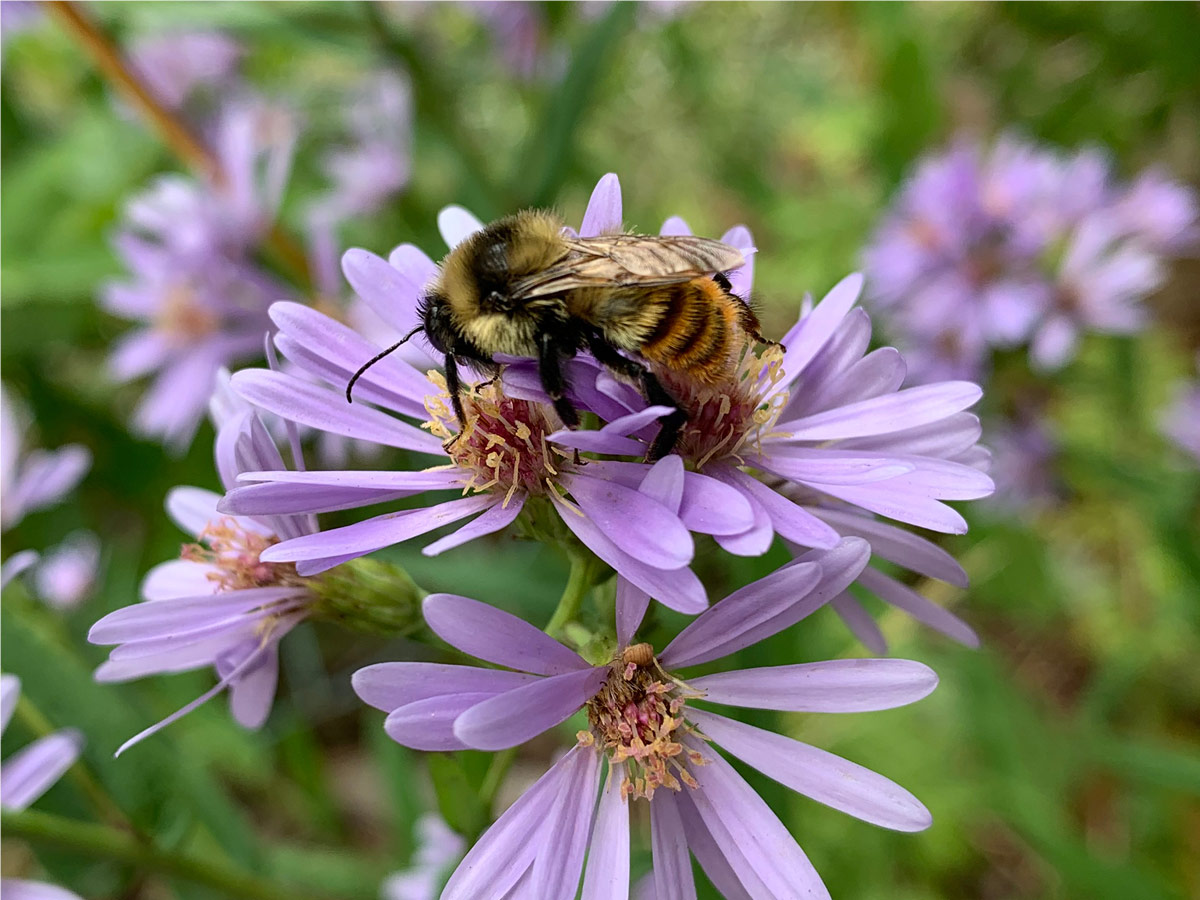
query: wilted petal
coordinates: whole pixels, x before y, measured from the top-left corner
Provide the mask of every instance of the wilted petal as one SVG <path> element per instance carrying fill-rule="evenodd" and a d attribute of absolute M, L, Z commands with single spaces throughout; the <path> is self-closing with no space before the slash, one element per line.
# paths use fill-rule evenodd
<path fill-rule="evenodd" d="M 574 652 L 525 621 L 499 609 L 469 598 L 450 594 L 434 594 L 425 598 L 423 605 L 425 619 L 431 629 L 452 646 L 479 659 L 527 672 L 544 675 L 557 675 L 591 668 Z"/>

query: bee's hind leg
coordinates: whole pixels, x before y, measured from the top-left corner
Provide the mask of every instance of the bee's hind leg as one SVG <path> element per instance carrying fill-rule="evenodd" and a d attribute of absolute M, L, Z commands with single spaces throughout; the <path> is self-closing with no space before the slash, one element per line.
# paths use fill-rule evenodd
<path fill-rule="evenodd" d="M 660 418 L 660 430 L 647 453 L 646 460 L 652 462 L 662 458 L 673 450 L 683 427 L 687 420 L 687 413 L 679 403 L 662 385 L 653 372 L 621 354 L 598 334 L 588 336 L 588 348 L 598 362 L 616 373 L 639 383 L 650 404 L 672 407 L 672 412 Z"/>
<path fill-rule="evenodd" d="M 541 337 L 539 359 L 539 373 L 543 388 L 550 397 L 556 412 L 565 426 L 573 429 L 579 425 L 579 418 L 577 410 L 566 396 L 567 386 L 562 364 L 564 355 L 563 344 L 558 334 L 549 330 L 542 333 Z"/>

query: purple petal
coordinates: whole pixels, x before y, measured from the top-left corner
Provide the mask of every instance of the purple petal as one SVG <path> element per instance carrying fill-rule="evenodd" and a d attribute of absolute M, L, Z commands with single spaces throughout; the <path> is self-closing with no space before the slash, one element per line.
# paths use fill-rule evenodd
<path fill-rule="evenodd" d="M 15 710 L 19 697 L 21 683 L 19 677 L 9 674 L 0 674 L 0 734 L 5 730 Z"/>
<path fill-rule="evenodd" d="M 830 605 L 859 641 L 873 653 L 881 655 L 887 653 L 888 645 L 878 625 L 858 600 L 846 591 L 831 600 Z"/>
<path fill-rule="evenodd" d="M 812 550 L 792 563 L 732 594 L 688 625 L 659 657 L 665 667 L 678 668 L 716 659 L 770 636 L 798 622 L 847 588 L 865 567 L 870 555 L 869 545 L 861 539 L 847 537 L 833 550 Z M 817 571 L 814 585 L 814 567 Z"/>
<path fill-rule="evenodd" d="M 660 655 L 663 666 L 679 668 L 719 658 L 751 643 L 741 641 L 742 636 L 761 623 L 769 621 L 788 608 L 803 601 L 808 593 L 821 582 L 821 566 L 815 562 L 790 564 L 731 594 L 707 610 L 685 628 Z"/>
<path fill-rule="evenodd" d="M 742 492 L 714 477 L 698 473 L 686 472 L 683 481 L 683 494 L 679 509 L 680 519 L 689 530 L 712 535 L 729 535 L 742 534 L 755 527 L 755 510 Z"/>
<path fill-rule="evenodd" d="M 525 496 L 517 494 L 507 504 L 499 503 L 486 510 L 483 514 L 468 524 L 422 549 L 423 556 L 434 556 L 482 536 L 500 531 L 513 522 L 519 515 L 524 505 Z"/>
<path fill-rule="evenodd" d="M 613 173 L 608 173 L 599 180 L 591 195 L 580 226 L 579 235 L 584 238 L 594 237 L 606 233 L 621 232 L 623 223 L 621 191 L 618 176 Z"/>
<path fill-rule="evenodd" d="M 338 487 L 285 482 L 265 482 L 234 488 L 221 499 L 218 508 L 220 512 L 236 516 L 267 515 L 310 514 L 346 510 L 402 499 L 424 491 L 424 487 L 411 490 L 383 491 L 373 489 Z"/>
<path fill-rule="evenodd" d="M 416 284 L 410 274 L 397 265 L 392 264 L 365 250 L 353 248 L 346 251 L 342 258 L 343 273 L 355 292 L 384 322 L 402 333 L 406 332 L 415 324 L 417 303 L 422 285 Z"/>
<path fill-rule="evenodd" d="M 260 728 L 269 716 L 276 692 L 279 664 L 277 643 L 272 643 L 263 653 L 259 661 L 230 685 L 230 708 L 233 718 L 244 728 L 254 730 Z"/>
<path fill-rule="evenodd" d="M 525 621 L 499 609 L 469 598 L 450 594 L 433 594 L 424 599 L 423 608 L 426 621 L 431 629 L 445 641 L 463 652 L 489 662 L 526 672 L 544 675 L 557 675 L 589 669 L 587 663 L 574 652 Z"/>
<path fill-rule="evenodd" d="M 622 797 L 621 789 L 625 776 L 624 763 L 610 764 L 608 777 L 601 793 L 592 834 L 580 900 L 628 900 L 630 876 L 630 830 L 628 801 Z"/>
<path fill-rule="evenodd" d="M 31 549 L 26 549 L 13 554 L 0 567 L 0 588 L 7 586 L 13 579 L 36 564 L 40 558 L 39 552 Z"/>
<path fill-rule="evenodd" d="M 842 372 L 813 386 L 811 392 L 807 391 L 796 398 L 802 402 L 793 407 L 790 403 L 784 414 L 789 416 L 808 411 L 829 410 L 897 392 L 907 376 L 907 367 L 902 356 L 895 348 L 885 347 L 878 349 L 855 361 Z"/>
<path fill-rule="evenodd" d="M 596 527 L 622 551 L 656 569 L 674 570 L 687 566 L 694 553 L 694 545 L 690 534 L 676 514 L 644 493 L 627 488 L 615 481 L 578 474 L 564 473 L 560 478 L 582 510 Z"/>
<path fill-rule="evenodd" d="M 3 794 L 0 798 L 0 805 L 9 810 L 23 810 L 40 797 L 73 765 L 81 753 L 84 743 L 83 735 L 75 729 L 66 729 L 39 739 L 11 756 L 0 768 L 0 783 L 3 787 Z"/>
<path fill-rule="evenodd" d="M 539 898 L 574 898 L 577 894 L 590 835 L 600 773 L 600 753 L 584 751 L 573 762 L 572 771 L 560 794 L 559 802 L 549 810 L 539 843 L 541 848 L 534 861 L 532 882 L 527 896 Z"/>
<path fill-rule="evenodd" d="M 978 636 L 971 627 L 958 617 L 934 603 L 912 589 L 869 566 L 860 574 L 859 583 L 885 602 L 909 613 L 912 617 L 958 642 L 976 649 L 980 643 Z"/>
<path fill-rule="evenodd" d="M 727 900 L 752 900 L 763 895 L 765 890 L 760 879 L 750 874 L 749 881 L 758 893 L 752 894 L 742 883 L 736 871 L 749 872 L 749 867 L 743 854 L 738 851 L 732 840 L 724 839 L 719 843 L 708 829 L 687 792 L 680 792 L 673 797 L 682 821 L 690 850 L 720 895 Z M 737 870 L 730 864 L 729 858 L 738 859 Z M 719 832 L 725 837 L 727 831 L 722 827 Z"/>
<path fill-rule="evenodd" d="M 218 575 L 216 567 L 189 560 L 177 559 L 158 564 L 147 573 L 141 585 L 141 595 L 146 600 L 157 600 L 216 593 L 219 588 L 219 582 L 214 578 L 209 578 L 209 574 Z"/>
<path fill-rule="evenodd" d="M 959 381 L 919 386 L 850 404 L 778 425 L 779 430 L 790 432 L 792 439 L 812 441 L 836 440 L 896 432 L 942 420 L 973 405 L 982 395 L 982 390 L 973 383 Z"/>
<path fill-rule="evenodd" d="M 644 617 L 650 600 L 649 594 L 634 585 L 622 576 L 618 576 L 616 590 L 616 626 L 618 646 L 624 647 L 629 645 Z"/>
<path fill-rule="evenodd" d="M 597 755 L 594 749 L 575 747 L 565 755 L 512 805 L 476 842 L 450 878 L 441 896 L 441 900 L 503 900 L 532 864 L 541 846 L 537 839 L 544 824 L 565 800 L 563 793 L 578 784 L 578 774 L 591 762 L 583 757 Z"/>
<path fill-rule="evenodd" d="M 807 484 L 849 486 L 875 485 L 913 471 L 912 464 L 873 454 L 854 453 L 841 450 L 790 445 L 782 441 L 773 441 L 762 457 L 753 459 L 753 463 L 781 477 Z"/>
<path fill-rule="evenodd" d="M 500 750 L 523 743 L 560 723 L 577 711 L 600 690 L 610 672 L 608 665 L 545 678 L 487 699 L 466 711 L 455 721 L 454 734 L 468 746 L 482 750 Z"/>
<path fill-rule="evenodd" d="M 539 680 L 539 676 L 522 673 L 468 666 L 418 662 L 393 662 L 376 664 L 357 670 L 352 677 L 352 686 L 360 698 L 369 705 L 388 713 L 402 706 L 432 697 L 463 693 L 483 695 L 496 694 L 524 686 Z"/>
<path fill-rule="evenodd" d="M 268 587 L 236 590 L 210 595 L 174 598 L 138 603 L 113 611 L 96 622 L 89 631 L 88 641 L 97 644 L 112 644 L 180 634 L 202 627 L 208 627 L 231 621 L 250 611 L 291 598 L 308 594 L 304 587 Z"/>
<path fill-rule="evenodd" d="M 680 612 L 695 614 L 707 606 L 707 598 L 702 584 L 696 575 L 687 567 L 669 571 L 653 568 L 619 549 L 591 520 L 563 501 L 555 492 L 550 497 L 568 528 L 594 553 L 618 573 L 665 605 Z"/>
<path fill-rule="evenodd" d="M 696 894 L 686 835 L 672 791 L 662 790 L 656 792 L 650 803 L 652 852 L 655 900 L 695 900 Z"/>
<path fill-rule="evenodd" d="M 350 525 L 282 542 L 267 548 L 259 556 L 264 562 L 292 562 L 342 556 L 363 555 L 390 545 L 399 543 L 483 511 L 500 502 L 500 498 L 486 493 L 438 504 L 431 507 L 408 510 L 376 517 Z M 317 574 L 313 570 L 300 574 Z"/>
<path fill-rule="evenodd" d="M 840 539 L 839 533 L 810 512 L 756 479 L 752 476 L 737 469 L 723 467 L 714 471 L 714 475 L 739 489 L 761 506 L 770 519 L 773 530 L 783 538 L 806 547 L 829 548 L 835 547 Z"/>
<path fill-rule="evenodd" d="M 689 680 L 689 684 L 706 692 L 705 701 L 752 708 L 794 711 L 843 713 L 889 709 L 917 701 L 931 693 L 938 683 L 937 675 L 925 665 L 914 661 L 889 659 L 847 659 L 741 670 L 712 674 Z"/>
<path fill-rule="evenodd" d="M 193 537 L 198 537 L 210 523 L 222 518 L 216 509 L 221 496 L 209 490 L 187 486 L 172 488 L 167 495 L 165 505 L 168 514 L 181 529 Z"/>
<path fill-rule="evenodd" d="M 231 382 L 234 389 L 249 402 L 297 423 L 331 433 L 394 447 L 443 456 L 441 442 L 435 437 L 378 410 L 358 404 L 347 404 L 343 394 L 282 373 L 251 369 L 235 373 Z"/>
<path fill-rule="evenodd" d="M 898 490 L 886 483 L 882 485 L 838 485 L 822 484 L 820 488 L 823 492 L 869 511 L 909 524 L 945 533 L 964 534 L 968 529 L 967 523 L 959 513 L 940 501 Z"/>
<path fill-rule="evenodd" d="M 858 449 L 873 449 L 890 455 L 925 456 L 950 459 L 974 446 L 981 436 L 981 429 L 978 417 L 970 413 L 962 412 L 933 423 L 888 434 L 848 440 L 839 443 L 840 448 L 849 450 Z"/>
<path fill-rule="evenodd" d="M 469 749 L 454 733 L 454 722 L 464 711 L 494 695 L 488 694 L 456 693 L 434 696 L 413 702 L 392 710 L 385 720 L 385 731 L 396 742 L 413 749 L 431 752 L 442 752 Z"/>
<path fill-rule="evenodd" d="M 689 236 L 693 234 L 687 222 L 681 216 L 672 216 L 665 220 L 660 229 L 660 235 L 667 236 Z"/>
<path fill-rule="evenodd" d="M 827 522 L 844 535 L 862 537 L 870 542 L 873 554 L 919 574 L 965 588 L 968 583 L 968 575 L 952 556 L 939 546 L 905 529 L 856 513 L 813 507 L 812 512 Z"/>
<path fill-rule="evenodd" d="M 932 824 L 932 816 L 914 795 L 888 779 L 828 752 L 774 733 L 711 713 L 694 710 L 688 714 L 706 735 L 742 760 L 781 784 L 822 803 L 875 825 L 896 830 L 910 832 L 923 830 Z"/>
<path fill-rule="evenodd" d="M 774 540 L 775 534 L 774 526 L 770 515 L 766 508 L 751 495 L 743 493 L 743 497 L 750 505 L 754 519 L 751 527 L 742 532 L 732 535 L 718 534 L 714 536 L 718 545 L 731 554 L 742 556 L 760 556 L 767 552 Z"/>
<path fill-rule="evenodd" d="M 484 225 L 477 217 L 459 205 L 450 205 L 443 208 L 437 216 L 437 223 L 440 234 L 448 247 L 452 249 L 473 234 L 483 229 Z"/>
<path fill-rule="evenodd" d="M 732 293 L 746 301 L 751 297 L 754 269 L 754 258 L 757 253 L 752 236 L 748 228 L 739 225 L 733 227 L 722 236 L 720 241 L 741 251 L 746 261 L 744 265 L 727 273 Z"/>
<path fill-rule="evenodd" d="M 702 820 L 719 846 L 726 844 L 737 850 L 738 854 L 726 853 L 726 860 L 753 896 L 828 899 L 829 895 L 812 865 L 786 829 L 766 804 L 723 758 L 708 746 L 697 741 L 689 741 L 690 746 L 706 757 L 709 764 L 690 768 L 700 787 L 688 795 Z M 751 885 L 761 885 L 767 893 L 755 890 Z"/>
<path fill-rule="evenodd" d="M 820 302 L 787 333 L 781 342 L 785 348 L 785 367 L 788 375 L 794 378 L 798 376 L 832 336 L 835 330 L 857 301 L 862 285 L 862 275 L 855 274 L 846 277 L 831 289 Z"/>
<path fill-rule="evenodd" d="M 0 880 L 0 891 L 6 900 L 84 900 L 81 897 L 63 888 L 49 884 L 5 877 Z"/>

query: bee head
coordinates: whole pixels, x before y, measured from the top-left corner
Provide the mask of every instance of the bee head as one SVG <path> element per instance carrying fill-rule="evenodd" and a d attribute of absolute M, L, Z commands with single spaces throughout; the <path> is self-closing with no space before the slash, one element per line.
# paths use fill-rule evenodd
<path fill-rule="evenodd" d="M 439 293 L 432 291 L 423 296 L 419 310 L 420 319 L 428 340 L 435 349 L 443 354 L 454 353 L 458 340 L 452 321 L 449 303 L 446 297 Z"/>

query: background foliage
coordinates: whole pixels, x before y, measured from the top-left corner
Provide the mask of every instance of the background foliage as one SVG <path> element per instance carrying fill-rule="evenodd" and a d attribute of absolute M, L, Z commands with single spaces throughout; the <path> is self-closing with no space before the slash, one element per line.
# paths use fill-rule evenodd
<path fill-rule="evenodd" d="M 986 136 L 1010 130 L 1066 147 L 1106 145 L 1124 174 L 1157 162 L 1185 181 L 1200 181 L 1200 14 L 1194 4 L 684 4 L 665 14 L 636 6 L 546 6 L 544 70 L 528 82 L 506 72 L 478 19 L 453 6 L 394 9 L 347 3 L 107 3 L 91 10 L 121 40 L 183 26 L 221 27 L 246 45 L 248 75 L 267 95 L 288 98 L 306 120 L 285 220 L 319 182 L 315 161 L 332 129 L 338 88 L 387 66 L 410 72 L 416 101 L 413 181 L 399 202 L 346 230 L 345 244 L 382 252 L 407 239 L 439 255 L 435 211 L 457 201 L 486 218 L 528 203 L 552 203 L 577 219 L 599 174 L 621 175 L 628 224 L 647 231 L 677 212 L 705 235 L 744 221 L 757 237 L 757 284 L 768 334 L 780 334 L 807 290 L 818 295 L 858 264 L 858 255 L 898 181 L 919 153 L 964 130 Z M 1200 340 L 1199 263 L 1182 263 L 1155 304 L 1160 325 L 1137 338 L 1092 339 L 1061 380 L 1053 416 L 1065 435 L 1059 503 L 1010 513 L 975 503 L 970 535 L 945 542 L 972 575 L 971 589 L 939 597 L 978 627 L 985 648 L 967 651 L 885 613 L 881 622 L 896 655 L 930 662 L 942 679 L 934 696 L 912 708 L 858 716 L 758 714 L 790 734 L 874 768 L 913 790 L 934 812 L 934 827 L 917 837 L 883 832 L 784 791 L 764 790 L 838 898 L 1163 898 L 1200 896 L 1200 479 L 1158 436 L 1157 415 Z M 431 653 L 428 649 L 305 627 L 283 644 L 285 688 L 266 729 L 246 734 L 215 702 L 115 762 L 115 746 L 211 684 L 208 672 L 101 687 L 89 675 L 104 653 L 83 640 L 96 617 L 131 601 L 144 571 L 176 553 L 181 539 L 162 513 L 163 494 L 176 483 L 216 487 L 208 426 L 182 460 L 129 436 L 124 426 L 137 392 L 106 381 L 104 353 L 124 327 L 95 306 L 96 284 L 119 271 L 107 241 L 126 197 L 178 162 L 114 98 L 67 36 L 49 21 L 5 43 L 1 91 L 3 380 L 34 410 L 38 444 L 86 443 L 97 462 L 72 502 L 31 516 L 5 537 L 5 552 L 49 545 L 79 526 L 104 536 L 102 580 L 89 603 L 62 618 L 16 587 L 4 594 L 3 668 L 22 676 L 29 705 L 3 738 L 5 755 L 34 735 L 37 716 L 87 733 L 86 767 L 139 831 L 340 897 L 375 897 L 382 876 L 408 860 L 414 816 L 436 802 L 456 829 L 477 830 L 487 819 L 479 791 L 488 760 L 468 754 L 422 758 L 393 744 L 349 690 L 349 673 L 366 663 Z M 537 547 L 505 539 L 471 544 L 433 562 L 408 549 L 392 551 L 424 586 L 481 597 L 544 621 L 566 577 L 563 564 Z M 212 897 L 187 883 L 39 847 L 39 858 L 56 878 L 92 897 Z M 758 649 L 756 665 L 863 653 L 829 610 Z M 777 554 L 727 567 L 715 546 L 700 546 L 696 566 L 719 586 L 740 586 L 781 561 Z M 67 778 L 41 808 L 87 817 L 86 792 Z M 512 780 L 540 771 L 553 744 L 523 746 Z M 5 842 L 5 871 L 26 850 Z"/>

